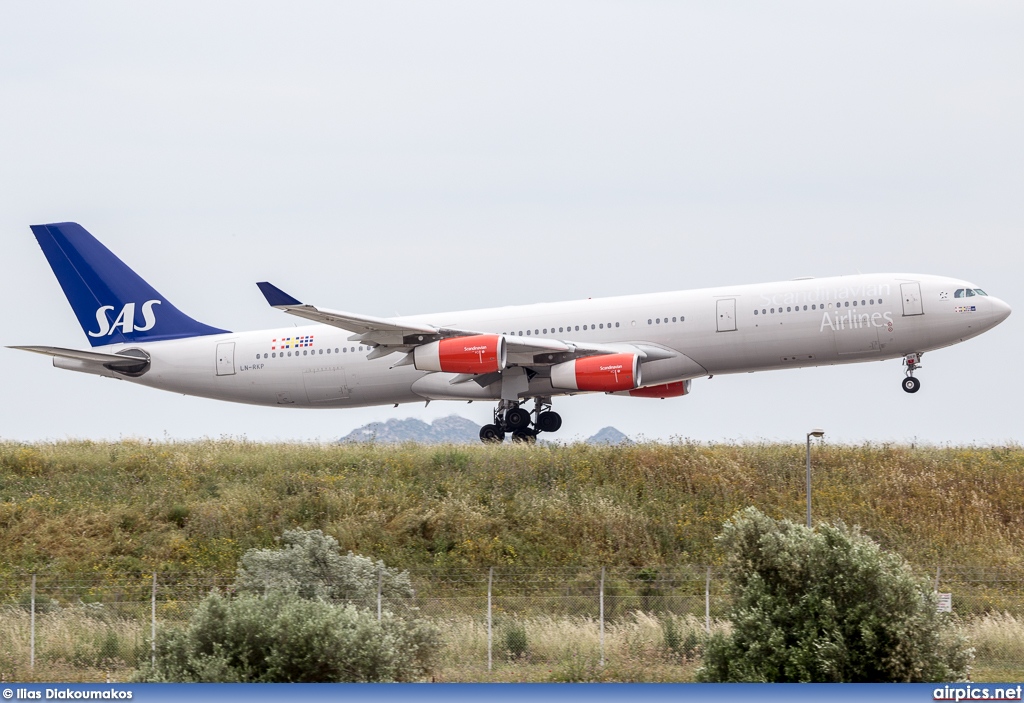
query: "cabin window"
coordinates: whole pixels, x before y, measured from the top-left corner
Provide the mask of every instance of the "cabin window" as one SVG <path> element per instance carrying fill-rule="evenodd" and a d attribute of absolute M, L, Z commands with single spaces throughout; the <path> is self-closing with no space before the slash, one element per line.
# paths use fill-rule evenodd
<path fill-rule="evenodd" d="M 648 323 L 649 325 L 653 324 L 653 323 L 652 319 L 648 319 Z"/>
<path fill-rule="evenodd" d="M 620 324 L 619 322 L 616 322 L 615 325 L 616 328 L 618 328 Z"/>

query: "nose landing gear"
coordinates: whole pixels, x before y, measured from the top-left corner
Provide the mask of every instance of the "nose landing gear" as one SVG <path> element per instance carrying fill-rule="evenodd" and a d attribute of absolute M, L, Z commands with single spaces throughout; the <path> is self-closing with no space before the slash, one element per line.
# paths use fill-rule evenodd
<path fill-rule="evenodd" d="M 498 443 L 503 442 L 507 433 L 511 433 L 513 442 L 524 443 L 535 443 L 539 432 L 555 432 L 562 426 L 561 416 L 551 410 L 550 398 L 539 398 L 535 399 L 534 411 L 528 411 L 515 401 L 501 400 L 494 411 L 494 422 L 482 427 L 479 434 L 481 441 L 485 443 Z"/>
<path fill-rule="evenodd" d="M 921 383 L 919 379 L 915 378 L 913 374 L 917 369 L 921 368 L 920 361 L 922 355 L 918 353 L 905 355 L 904 364 L 907 368 L 905 374 L 905 378 L 901 384 L 904 391 L 908 393 L 915 393 L 920 389 Z"/>

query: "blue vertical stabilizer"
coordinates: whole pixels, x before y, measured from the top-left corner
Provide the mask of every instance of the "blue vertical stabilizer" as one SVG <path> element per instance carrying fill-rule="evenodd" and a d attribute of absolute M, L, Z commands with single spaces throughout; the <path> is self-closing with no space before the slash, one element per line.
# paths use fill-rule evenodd
<path fill-rule="evenodd" d="M 203 324 L 182 313 L 82 227 L 74 222 L 30 226 L 92 346 L 184 338 L 228 332 Z"/>

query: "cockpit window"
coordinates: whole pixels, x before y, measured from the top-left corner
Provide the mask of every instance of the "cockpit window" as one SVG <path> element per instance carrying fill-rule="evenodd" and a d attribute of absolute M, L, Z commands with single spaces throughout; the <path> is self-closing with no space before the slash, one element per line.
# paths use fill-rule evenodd
<path fill-rule="evenodd" d="M 965 289 L 957 289 L 954 294 L 955 299 L 956 298 L 960 298 L 964 297 L 965 291 Z"/>
<path fill-rule="evenodd" d="M 988 294 L 984 291 L 981 289 L 974 289 L 974 291 L 977 295 L 982 296 L 987 296 Z"/>
<path fill-rule="evenodd" d="M 966 297 L 974 297 L 975 295 L 974 291 L 971 289 L 966 289 Z"/>

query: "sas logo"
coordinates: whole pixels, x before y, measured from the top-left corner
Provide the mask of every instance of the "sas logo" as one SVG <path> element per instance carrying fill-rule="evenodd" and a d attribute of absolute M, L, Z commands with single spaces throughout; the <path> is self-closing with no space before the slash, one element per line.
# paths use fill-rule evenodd
<path fill-rule="evenodd" d="M 129 334 L 136 331 L 148 331 L 156 325 L 156 317 L 153 309 L 155 305 L 161 304 L 161 300 L 150 300 L 142 303 L 141 310 L 144 324 L 140 326 L 135 325 L 135 303 L 126 303 L 122 308 L 113 323 L 109 322 L 108 313 L 116 308 L 110 305 L 102 306 L 96 310 L 96 319 L 99 331 L 86 333 L 91 337 L 97 338 L 110 335 L 119 328 L 123 334 Z"/>

